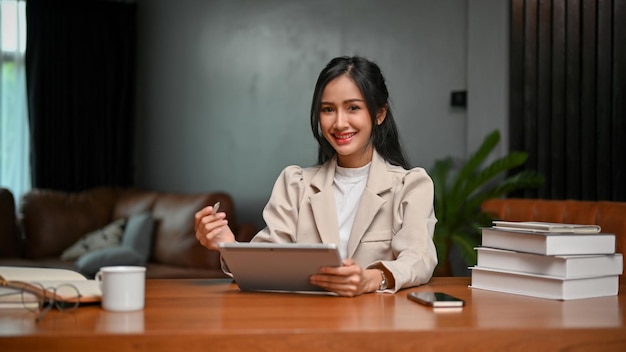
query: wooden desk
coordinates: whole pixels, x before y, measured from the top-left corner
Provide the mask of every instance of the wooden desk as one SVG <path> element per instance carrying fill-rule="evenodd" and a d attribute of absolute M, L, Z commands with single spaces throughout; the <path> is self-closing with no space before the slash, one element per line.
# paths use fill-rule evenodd
<path fill-rule="evenodd" d="M 354 298 L 305 295 L 239 292 L 236 286 L 223 280 L 147 280 L 146 307 L 142 312 L 112 313 L 104 311 L 98 306 L 82 307 L 72 313 L 52 311 L 36 326 L 32 313 L 16 310 L 0 310 L 0 350 L 13 351 L 61 350 L 66 351 L 222 351 L 401 351 L 458 350 L 500 351 L 504 350 L 537 351 L 568 349 L 573 350 L 626 350 L 626 297 L 623 283 L 619 296 L 563 302 L 498 293 L 468 288 L 469 278 L 434 278 L 429 285 L 405 290 L 395 294 L 369 294 Z M 412 291 L 442 291 L 466 299 L 466 307 L 456 311 L 435 311 L 408 300 L 406 294 Z"/>

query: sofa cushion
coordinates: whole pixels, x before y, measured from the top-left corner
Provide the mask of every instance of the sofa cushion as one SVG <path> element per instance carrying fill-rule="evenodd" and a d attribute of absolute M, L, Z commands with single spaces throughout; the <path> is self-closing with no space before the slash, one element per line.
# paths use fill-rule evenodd
<path fill-rule="evenodd" d="M 92 251 L 81 256 L 76 260 L 75 265 L 80 272 L 88 276 L 94 276 L 100 268 L 105 266 L 128 265 L 145 265 L 147 260 L 139 253 L 128 247 L 119 246 L 117 247 L 103 248 L 98 250 Z"/>
<path fill-rule="evenodd" d="M 156 228 L 151 262 L 189 268 L 195 267 L 200 268 L 220 268 L 220 259 L 219 252 L 209 250 L 202 246 L 195 237 L 194 220 L 195 213 L 207 205 L 211 205 L 218 201 L 221 203 L 220 210 L 223 209 L 230 218 L 228 223 L 234 223 L 232 202 L 229 196 L 220 193 L 188 195 L 183 194 L 161 193 L 155 202 L 152 213 L 156 220 Z"/>
<path fill-rule="evenodd" d="M 113 217 L 111 210 L 120 190 L 113 188 L 96 188 L 87 191 L 72 193 L 52 190 L 34 189 L 24 195 L 20 203 L 20 221 L 23 231 L 25 257 L 31 259 L 59 256 L 66 249 L 87 233 L 106 225 L 114 219 L 118 219 L 121 217 Z"/>
<path fill-rule="evenodd" d="M 147 213 L 134 214 L 129 217 L 125 227 L 121 242 L 121 246 L 134 250 L 137 253 L 143 258 L 144 262 L 148 260 L 151 250 L 154 225 L 154 220 L 151 214 L 146 212 Z"/>
<path fill-rule="evenodd" d="M 85 254 L 99 249 L 119 246 L 124 232 L 124 227 L 126 223 L 126 219 L 121 218 L 103 227 L 87 234 L 80 239 L 61 254 L 61 259 L 67 261 L 76 259 Z"/>

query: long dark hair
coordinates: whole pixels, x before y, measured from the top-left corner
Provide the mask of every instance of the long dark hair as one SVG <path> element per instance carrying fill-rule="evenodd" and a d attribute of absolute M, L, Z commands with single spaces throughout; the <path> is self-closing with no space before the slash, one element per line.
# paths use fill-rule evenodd
<path fill-rule="evenodd" d="M 387 86 L 380 69 L 376 64 L 362 57 L 357 56 L 351 57 L 343 57 L 333 58 L 320 73 L 315 88 L 312 101 L 310 121 L 313 134 L 319 145 L 318 154 L 318 163 L 322 164 L 332 158 L 337 153 L 329 142 L 325 139 L 320 130 L 320 114 L 322 94 L 327 84 L 338 76 L 347 75 L 354 81 L 363 96 L 372 121 L 372 132 L 370 140 L 378 153 L 390 164 L 401 166 L 408 170 L 409 166 L 399 141 L 399 137 L 397 129 L 389 103 Z M 381 124 L 377 124 L 376 117 L 378 111 L 383 108 L 387 108 L 386 117 Z"/>

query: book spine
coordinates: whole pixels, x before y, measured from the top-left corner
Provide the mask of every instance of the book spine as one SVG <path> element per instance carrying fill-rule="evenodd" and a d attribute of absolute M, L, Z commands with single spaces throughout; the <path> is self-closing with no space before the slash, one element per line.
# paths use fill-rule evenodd
<path fill-rule="evenodd" d="M 619 276 L 607 276 L 578 279 L 571 279 L 565 280 L 549 277 L 490 270 L 474 269 L 472 272 L 471 287 L 495 291 L 550 299 L 563 300 L 610 296 L 617 295 L 619 283 Z"/>
<path fill-rule="evenodd" d="M 570 234 L 572 235 L 562 234 L 530 233 L 511 231 L 507 231 L 490 228 L 486 228 L 482 230 L 482 242 L 483 246 L 546 255 L 573 255 L 596 254 L 611 254 L 615 253 L 615 236 L 611 234 L 596 234 L 588 235 Z"/>
<path fill-rule="evenodd" d="M 490 229 L 483 229 L 482 236 L 482 245 L 488 247 L 504 249 L 530 253 L 543 254 L 547 254 L 546 247 L 546 242 L 543 236 L 528 235 L 523 233 L 507 232 Z"/>
<path fill-rule="evenodd" d="M 545 256 L 541 255 L 500 250 L 485 248 L 477 248 L 477 267 L 490 268 L 516 272 L 552 276 L 565 279 L 601 276 L 620 275 L 623 273 L 623 256 L 620 254 L 596 255 L 588 256 Z"/>

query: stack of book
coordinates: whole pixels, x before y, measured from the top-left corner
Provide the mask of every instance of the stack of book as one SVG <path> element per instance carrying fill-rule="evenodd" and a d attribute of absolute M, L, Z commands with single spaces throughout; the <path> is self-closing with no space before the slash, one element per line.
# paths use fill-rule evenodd
<path fill-rule="evenodd" d="M 550 299 L 565 300 L 618 295 L 619 277 L 623 271 L 623 255 L 615 252 L 615 234 L 602 233 L 598 225 L 581 225 L 538 222 L 516 222 L 494 221 L 492 227 L 482 229 L 482 246 L 477 248 L 477 265 L 472 268 L 470 287 Z"/>

